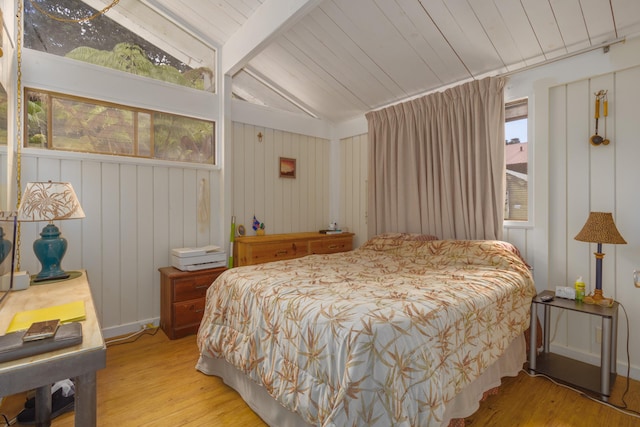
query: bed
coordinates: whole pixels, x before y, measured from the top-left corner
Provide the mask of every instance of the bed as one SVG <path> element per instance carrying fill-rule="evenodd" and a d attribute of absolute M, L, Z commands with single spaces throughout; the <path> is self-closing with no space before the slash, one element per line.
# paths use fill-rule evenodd
<path fill-rule="evenodd" d="M 529 268 L 513 245 L 500 241 L 429 240 L 402 232 L 375 236 L 358 249 L 346 253 L 319 255 L 227 270 L 209 287 L 205 311 L 197 336 L 200 355 L 196 368 L 205 374 L 221 376 L 270 426 L 445 426 L 474 412 L 484 392 L 499 385 L 502 376 L 518 374 L 526 358 L 523 334 L 529 324 L 530 305 L 535 289 Z"/>

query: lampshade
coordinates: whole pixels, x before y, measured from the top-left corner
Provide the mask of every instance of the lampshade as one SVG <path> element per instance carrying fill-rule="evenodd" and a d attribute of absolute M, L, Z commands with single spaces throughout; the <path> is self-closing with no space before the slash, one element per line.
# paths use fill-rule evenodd
<path fill-rule="evenodd" d="M 594 253 L 596 260 L 596 286 L 594 290 L 593 296 L 585 297 L 584 302 L 611 306 L 614 301 L 610 298 L 604 298 L 602 292 L 602 263 L 604 256 L 602 249 L 602 244 L 625 244 L 627 243 L 621 235 L 616 227 L 611 213 L 597 212 L 591 212 L 581 231 L 575 237 L 576 240 L 586 242 L 597 243 L 597 252 Z"/>
<path fill-rule="evenodd" d="M 620 234 L 615 224 L 611 213 L 597 212 L 591 212 L 585 224 L 580 232 L 575 236 L 575 240 L 594 243 L 621 244 L 625 244 L 627 243 Z"/>
<path fill-rule="evenodd" d="M 36 240 L 33 245 L 34 251 L 42 266 L 41 271 L 33 278 L 34 282 L 49 280 L 57 280 L 67 278 L 71 275 L 62 270 L 61 263 L 67 248 L 66 238 L 60 237 L 60 230 L 53 224 L 53 220 L 79 219 L 86 217 L 70 182 L 47 182 L 40 182 L 28 183 L 23 194 L 18 211 L 18 221 L 49 221 L 40 234 L 41 238 Z"/>
<path fill-rule="evenodd" d="M 79 202 L 71 184 L 66 182 L 49 182 L 38 182 L 28 183 L 22 196 L 18 212 L 18 221 L 47 221 L 84 218 L 85 214 Z"/>

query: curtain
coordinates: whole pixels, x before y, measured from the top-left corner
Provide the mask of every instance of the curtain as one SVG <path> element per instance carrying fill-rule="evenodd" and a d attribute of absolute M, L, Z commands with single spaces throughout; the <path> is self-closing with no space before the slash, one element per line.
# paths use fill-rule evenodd
<path fill-rule="evenodd" d="M 444 239 L 502 239 L 502 226 L 504 215 L 505 183 L 504 89 L 505 78 L 485 78 L 383 109 L 367 113 L 369 145 L 368 214 L 368 236 L 389 232 L 403 232 L 432 234 Z"/>

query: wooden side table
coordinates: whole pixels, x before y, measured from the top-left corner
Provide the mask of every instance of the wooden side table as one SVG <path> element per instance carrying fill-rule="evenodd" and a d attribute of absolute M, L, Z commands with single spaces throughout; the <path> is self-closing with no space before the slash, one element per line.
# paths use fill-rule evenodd
<path fill-rule="evenodd" d="M 226 267 L 194 271 L 182 271 L 172 267 L 163 267 L 159 269 L 161 276 L 161 308 L 160 327 L 170 339 L 175 339 L 196 333 L 204 313 L 206 293 L 207 289 L 221 273 L 225 271 Z"/>
<path fill-rule="evenodd" d="M 86 320 L 82 321 L 83 340 L 81 344 L 16 360 L 0 363 L 0 396 L 6 396 L 36 388 L 36 426 L 49 426 L 51 411 L 51 384 L 70 377 L 75 383 L 75 426 L 97 426 L 96 403 L 96 371 L 106 366 L 106 348 L 96 314 L 86 273 L 82 271 L 79 277 L 67 280 L 33 285 L 25 290 L 11 292 L 0 308 L 0 333 L 5 333 L 14 314 L 19 312 L 49 307 L 81 300 L 85 303 Z"/>
<path fill-rule="evenodd" d="M 605 307 L 577 302 L 569 299 L 556 298 L 554 292 L 548 290 L 542 292 L 532 300 L 531 309 L 530 344 L 529 355 L 529 371 L 544 374 L 561 381 L 598 394 L 604 402 L 608 401 L 611 389 L 616 376 L 617 323 L 618 303 L 614 302 L 612 307 Z M 574 311 L 600 317 L 602 324 L 601 355 L 599 367 L 556 354 L 550 352 L 550 311 L 552 307 L 557 309 Z M 542 353 L 537 356 L 536 341 L 537 334 L 536 327 L 536 305 L 543 305 L 544 309 L 543 332 L 544 336 Z M 544 295 L 551 295 L 554 299 L 548 302 L 543 302 L 540 298 Z"/>

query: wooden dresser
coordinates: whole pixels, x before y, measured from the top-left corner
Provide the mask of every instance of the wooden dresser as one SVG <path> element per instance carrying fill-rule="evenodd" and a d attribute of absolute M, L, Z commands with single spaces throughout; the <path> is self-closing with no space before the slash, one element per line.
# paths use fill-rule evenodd
<path fill-rule="evenodd" d="M 227 269 L 224 267 L 195 271 L 182 271 L 172 267 L 164 267 L 159 269 L 161 277 L 161 308 L 160 327 L 170 339 L 175 339 L 196 333 L 204 313 L 206 292 L 208 288 L 219 275 Z"/>
<path fill-rule="evenodd" d="M 234 247 L 234 266 L 243 266 L 296 258 L 312 254 L 324 254 L 348 251 L 352 249 L 354 234 L 345 232 L 338 234 L 322 234 L 318 232 L 306 232 L 302 233 L 279 234 L 260 236 L 248 236 L 235 238 Z"/>

